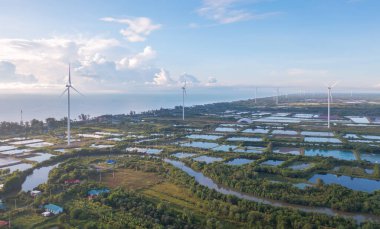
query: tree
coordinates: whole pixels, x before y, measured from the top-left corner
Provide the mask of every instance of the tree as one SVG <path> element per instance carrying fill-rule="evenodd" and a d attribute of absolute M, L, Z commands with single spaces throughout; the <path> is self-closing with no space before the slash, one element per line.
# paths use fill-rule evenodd
<path fill-rule="evenodd" d="M 379 164 L 375 164 L 374 166 L 374 170 L 373 175 L 375 178 L 380 178 L 380 168 Z"/>

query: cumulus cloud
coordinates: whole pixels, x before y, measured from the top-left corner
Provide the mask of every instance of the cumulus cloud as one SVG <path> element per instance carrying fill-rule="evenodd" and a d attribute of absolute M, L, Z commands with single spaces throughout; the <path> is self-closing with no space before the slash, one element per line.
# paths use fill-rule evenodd
<path fill-rule="evenodd" d="M 199 84 L 200 82 L 195 76 L 185 73 L 183 73 L 183 74 L 179 76 L 179 80 L 177 80 L 181 83 L 185 83 L 185 82 L 189 84 Z"/>
<path fill-rule="evenodd" d="M 118 68 L 122 69 L 126 68 L 133 69 L 139 67 L 143 65 L 150 60 L 154 59 L 156 56 L 156 51 L 151 48 L 153 47 L 148 46 L 144 48 L 143 52 L 141 52 L 133 56 L 129 57 L 125 57 L 120 60 L 118 64 Z"/>
<path fill-rule="evenodd" d="M 16 71 L 16 67 L 13 63 L 6 61 L 0 61 L 0 82 L 5 83 L 12 83 L 16 82 L 21 83 L 33 83 L 37 82 L 37 80 L 34 75 L 28 74 L 30 75 L 17 74 Z"/>
<path fill-rule="evenodd" d="M 270 17 L 279 14 L 279 12 L 253 13 L 247 11 L 238 6 L 243 0 L 203 0 L 202 6 L 197 10 L 198 14 L 209 19 L 216 21 L 221 24 L 226 24 L 249 20 L 254 19 L 262 19 Z M 256 2 L 258 1 L 253 1 Z"/>
<path fill-rule="evenodd" d="M 154 24 L 150 18 L 144 17 L 131 18 L 119 19 L 111 17 L 107 17 L 99 19 L 106 22 L 114 22 L 127 25 L 128 27 L 124 29 L 121 29 L 120 32 L 128 41 L 133 42 L 140 42 L 145 41 L 147 36 L 151 34 L 151 32 L 152 32 L 161 28 L 161 24 Z"/>
<path fill-rule="evenodd" d="M 153 83 L 157 85 L 170 85 L 174 83 L 174 81 L 170 76 L 169 72 L 164 69 L 161 68 L 159 72 L 154 75 Z"/>
<path fill-rule="evenodd" d="M 99 91 L 105 88 L 115 91 L 125 91 L 130 90 L 139 85 L 153 84 L 162 85 L 173 82 L 168 76 L 166 81 L 162 78 L 157 77 L 156 73 L 160 72 L 159 68 L 155 67 L 153 62 L 157 55 L 157 53 L 151 46 L 147 46 L 142 50 L 138 52 L 133 52 L 119 40 L 96 37 L 54 37 L 46 39 L 0 39 L 0 61 L 6 61 L 12 63 L 2 63 L 1 79 L 0 80 L 3 86 L 7 84 L 11 87 L 11 81 L 24 82 L 32 82 L 39 81 L 37 86 L 44 85 L 44 87 L 57 88 L 61 87 L 67 81 L 68 63 L 71 62 L 72 70 L 73 82 L 77 87 L 83 91 L 87 89 L 93 91 Z"/>

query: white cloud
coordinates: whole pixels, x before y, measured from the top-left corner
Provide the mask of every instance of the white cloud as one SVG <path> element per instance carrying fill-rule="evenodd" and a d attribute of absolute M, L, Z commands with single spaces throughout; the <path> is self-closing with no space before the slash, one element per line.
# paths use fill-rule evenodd
<path fill-rule="evenodd" d="M 274 16 L 279 14 L 279 12 L 254 13 L 245 10 L 238 6 L 243 0 L 203 0 L 202 6 L 197 10 L 198 14 L 206 18 L 216 21 L 221 24 L 226 24 L 249 20 L 254 19 L 264 19 L 268 17 Z M 258 1 L 253 1 L 253 3 L 260 2 Z"/>
<path fill-rule="evenodd" d="M 55 37 L 44 39 L 0 39 L 0 61 L 7 61 L 13 65 L 7 65 L 2 62 L 2 71 L 0 77 L 1 88 L 6 88 L 8 86 L 14 88 L 18 88 L 20 83 L 39 81 L 38 84 L 34 84 L 34 88 L 42 88 L 38 85 L 43 85 L 43 88 L 50 88 L 55 90 L 66 83 L 68 69 L 68 63 L 71 62 L 72 68 L 73 82 L 83 93 L 87 89 L 93 92 L 106 89 L 117 91 L 126 91 L 138 85 L 144 85 L 156 82 L 158 86 L 163 82 L 161 78 L 155 81 L 155 74 L 161 70 L 151 62 L 156 58 L 157 53 L 151 46 L 147 46 L 139 52 L 135 53 L 130 51 L 129 48 L 117 40 L 95 37 L 86 38 L 86 37 Z M 170 82 L 169 77 L 167 82 Z"/>
<path fill-rule="evenodd" d="M 181 83 L 185 83 L 185 80 L 187 84 L 198 84 L 201 82 L 197 79 L 198 78 L 194 76 L 186 73 L 183 73 L 183 74 L 179 76 L 179 80 L 177 80 Z"/>
<path fill-rule="evenodd" d="M 106 18 L 101 18 L 100 20 L 108 22 L 114 22 L 124 24 L 126 24 L 128 27 L 124 29 L 121 29 L 120 32 L 128 41 L 133 42 L 140 42 L 145 41 L 147 36 L 151 34 L 151 32 L 152 32 L 161 28 L 161 24 L 153 24 L 153 23 L 150 18 L 144 17 L 130 18 L 122 19 L 118 19 L 110 17 L 104 17 Z"/>
<path fill-rule="evenodd" d="M 37 82 L 37 80 L 32 74 L 26 75 L 16 73 L 16 67 L 13 63 L 6 61 L 0 61 L 0 82 L 5 83 L 33 83 Z"/>
<path fill-rule="evenodd" d="M 161 68 L 160 71 L 161 72 L 156 73 L 154 79 L 153 78 L 153 83 L 157 85 L 170 85 L 174 83 L 173 79 L 170 76 L 169 72 Z"/>
<path fill-rule="evenodd" d="M 154 59 L 156 56 L 156 51 L 151 48 L 153 47 L 148 46 L 144 48 L 143 52 L 141 52 L 133 56 L 129 57 L 125 57 L 120 60 L 118 64 L 118 68 L 122 69 L 125 68 L 133 69 L 139 67 L 143 65 L 150 60 Z"/>

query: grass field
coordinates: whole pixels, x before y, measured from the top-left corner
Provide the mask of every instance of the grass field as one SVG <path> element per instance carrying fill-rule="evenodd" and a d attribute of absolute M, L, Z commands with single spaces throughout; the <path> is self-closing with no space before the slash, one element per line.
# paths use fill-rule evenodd
<path fill-rule="evenodd" d="M 167 182 L 163 182 L 153 186 L 149 188 L 142 191 L 143 194 L 157 201 L 163 201 L 168 203 L 175 209 L 179 211 L 190 210 L 198 220 L 205 219 L 209 212 L 206 208 L 202 208 L 202 206 L 198 204 L 205 202 L 195 196 L 187 189 L 183 187 Z M 217 216 L 213 216 L 220 221 L 225 228 L 243 228 L 243 225 L 239 225 L 239 222 L 234 222 L 228 221 L 223 218 Z"/>
<path fill-rule="evenodd" d="M 107 186 L 111 188 L 122 187 L 129 190 L 136 190 L 145 189 L 152 186 L 157 184 L 163 181 L 163 179 L 158 175 L 154 173 L 150 173 L 146 172 L 138 171 L 131 169 L 118 169 L 115 173 L 115 177 L 113 178 L 112 172 L 110 173 L 105 174 L 103 178 L 102 177 L 102 182 L 106 184 Z"/>

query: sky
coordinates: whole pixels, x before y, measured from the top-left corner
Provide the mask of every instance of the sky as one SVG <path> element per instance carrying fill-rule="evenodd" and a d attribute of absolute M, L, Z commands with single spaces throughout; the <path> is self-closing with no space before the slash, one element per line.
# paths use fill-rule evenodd
<path fill-rule="evenodd" d="M 287 87 L 324 88 L 326 84 L 338 81 L 341 88 L 357 88 L 380 89 L 379 65 L 380 61 L 380 1 L 376 0 L 137 0 L 0 0 L 0 93 L 55 93 L 64 89 L 68 76 L 68 69 L 70 63 L 73 86 L 85 93 L 141 93 L 176 90 L 186 82 L 188 87 L 208 89 L 231 87 Z"/>

